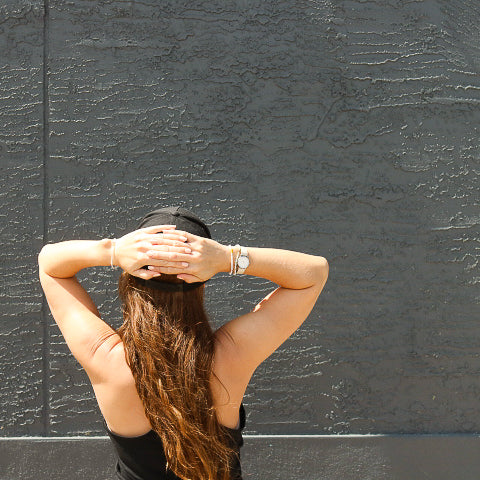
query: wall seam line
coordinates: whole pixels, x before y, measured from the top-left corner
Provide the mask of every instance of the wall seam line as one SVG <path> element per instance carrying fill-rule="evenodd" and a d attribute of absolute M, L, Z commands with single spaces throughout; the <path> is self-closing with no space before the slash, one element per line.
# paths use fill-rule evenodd
<path fill-rule="evenodd" d="M 48 48 L 49 28 L 49 0 L 44 0 L 43 31 L 43 75 L 42 79 L 43 97 L 43 206 L 43 246 L 48 242 L 48 199 L 49 195 L 48 182 L 48 170 L 49 146 L 48 142 L 49 136 L 49 130 L 48 67 L 48 56 L 49 52 Z M 43 431 L 44 436 L 48 436 L 50 423 L 49 387 L 49 354 L 50 348 L 49 339 L 47 306 L 46 299 L 42 290 L 42 322 L 43 330 L 42 359 L 42 386 L 43 402 L 42 409 Z"/>

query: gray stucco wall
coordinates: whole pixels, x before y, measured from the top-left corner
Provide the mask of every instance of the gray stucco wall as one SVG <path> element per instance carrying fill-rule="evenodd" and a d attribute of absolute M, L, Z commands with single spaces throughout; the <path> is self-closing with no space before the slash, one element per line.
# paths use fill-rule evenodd
<path fill-rule="evenodd" d="M 0 463 L 6 461 L 9 437 L 103 436 L 100 413 L 87 377 L 71 355 L 43 299 L 37 275 L 36 257 L 43 244 L 76 238 L 118 237 L 132 229 L 137 219 L 154 206 L 183 205 L 205 218 L 218 242 L 298 250 L 327 257 L 331 275 L 312 314 L 299 330 L 257 370 L 245 395 L 247 453 L 260 479 L 269 477 L 261 448 L 249 448 L 248 435 L 345 435 L 331 440 L 347 446 L 352 434 L 469 434 L 473 446 L 480 431 L 479 282 L 479 221 L 480 9 L 477 1 L 382 1 L 121 2 L 3 0 L 0 4 L 0 49 L 2 60 L 0 91 L 1 238 L 0 433 L 5 438 Z M 207 305 L 216 325 L 248 311 L 276 285 L 255 277 L 234 278 L 221 273 L 208 284 Z M 118 272 L 100 266 L 78 274 L 105 318 L 115 327 L 121 323 L 116 292 Z M 323 473 L 321 456 L 329 437 L 305 437 L 287 457 L 274 458 L 287 472 L 308 464 L 309 478 L 334 478 L 336 469 Z M 476 460 L 458 455 L 464 445 L 452 435 L 452 461 L 478 474 Z M 359 478 L 344 468 L 357 457 L 337 455 L 339 478 Z M 426 454 L 418 478 L 436 470 L 434 457 Z M 438 437 L 427 436 L 422 448 L 433 453 Z M 377 478 L 374 461 L 361 478 Z M 400 436 L 401 445 L 412 445 L 416 437 Z M 389 478 L 407 478 L 398 470 L 388 471 Z M 264 448 L 276 440 L 265 437 Z"/>

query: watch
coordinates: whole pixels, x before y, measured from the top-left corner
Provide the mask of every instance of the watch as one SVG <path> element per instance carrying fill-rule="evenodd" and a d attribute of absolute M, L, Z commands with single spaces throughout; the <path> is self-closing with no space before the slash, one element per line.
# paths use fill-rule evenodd
<path fill-rule="evenodd" d="M 237 270 L 237 274 L 244 274 L 246 268 L 250 265 L 250 261 L 248 256 L 248 252 L 247 248 L 242 246 L 238 245 L 240 248 L 240 254 L 237 259 L 237 264 L 238 268 Z"/>

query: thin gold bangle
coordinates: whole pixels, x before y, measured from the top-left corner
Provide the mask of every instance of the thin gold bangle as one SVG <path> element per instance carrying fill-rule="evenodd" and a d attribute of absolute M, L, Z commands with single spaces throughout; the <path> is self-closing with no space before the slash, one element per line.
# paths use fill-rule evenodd
<path fill-rule="evenodd" d="M 238 273 L 238 259 L 240 255 L 240 250 L 241 248 L 239 244 L 239 246 L 240 248 L 236 255 L 235 262 L 235 270 L 234 275 L 237 275 Z"/>

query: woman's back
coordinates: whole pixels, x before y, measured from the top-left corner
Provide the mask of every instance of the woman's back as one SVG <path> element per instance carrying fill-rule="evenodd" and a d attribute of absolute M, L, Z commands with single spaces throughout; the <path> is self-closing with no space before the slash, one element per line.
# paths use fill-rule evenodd
<path fill-rule="evenodd" d="M 144 406 L 137 392 L 133 375 L 125 359 L 123 343 L 119 343 L 112 351 L 110 366 L 112 373 L 109 381 L 100 383 L 91 382 L 102 414 L 110 431 L 125 437 L 135 437 L 148 433 L 152 427 L 144 412 Z M 210 380 L 211 392 L 219 423 L 228 428 L 237 428 L 239 421 L 239 411 L 248 382 L 245 376 L 239 378 L 230 373 L 239 370 L 234 364 L 235 358 L 232 354 L 233 351 L 220 328 L 216 333 L 215 352 Z"/>
<path fill-rule="evenodd" d="M 143 405 L 136 389 L 133 375 L 126 362 L 123 351 L 123 345 L 119 344 L 113 353 L 118 373 L 110 383 L 93 384 L 96 397 L 104 418 L 104 428 L 112 442 L 117 456 L 116 471 L 118 477 L 127 480 L 178 480 L 171 471 L 166 471 L 166 460 L 161 439 L 153 429 L 143 410 Z M 246 416 L 242 400 L 246 386 L 236 383 L 228 373 L 231 361 L 222 341 L 216 341 L 215 354 L 211 379 L 211 392 L 219 423 L 225 427 L 230 439 L 230 446 L 240 454 L 240 449 L 243 445 L 242 431 L 245 426 Z M 239 457 L 231 469 L 232 480 L 242 479 Z M 226 392 L 220 382 L 227 388 Z"/>

